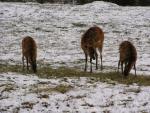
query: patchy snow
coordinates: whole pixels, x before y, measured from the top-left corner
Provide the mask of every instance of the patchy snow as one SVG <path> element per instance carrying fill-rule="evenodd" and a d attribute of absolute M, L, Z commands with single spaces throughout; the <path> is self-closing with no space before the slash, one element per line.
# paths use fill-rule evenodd
<path fill-rule="evenodd" d="M 118 60 L 119 59 L 118 48 L 119 45 L 122 41 L 127 40 L 131 41 L 137 49 L 138 55 L 137 66 L 137 70 L 139 74 L 150 74 L 150 37 L 150 7 L 122 7 L 111 3 L 103 2 L 99 1 L 84 5 L 77 5 L 49 4 L 27 3 L 0 3 L 0 53 L 0 61 L 3 63 L 21 64 L 21 42 L 24 36 L 28 35 L 33 37 L 36 41 L 38 46 L 38 64 L 43 65 L 48 63 L 54 67 L 65 65 L 66 66 L 73 67 L 75 66 L 81 69 L 84 67 L 84 56 L 82 51 L 80 47 L 80 39 L 82 34 L 90 27 L 94 25 L 97 25 L 103 29 L 105 33 L 105 37 L 103 55 L 103 63 L 105 67 L 104 71 L 116 69 Z"/>
<path fill-rule="evenodd" d="M 38 76 L 30 75 L 24 75 L 8 72 L 10 73 L 1 73 L 0 76 L 0 112 L 5 113 L 62 113 L 143 113 L 150 113 L 150 97 L 149 93 L 150 91 L 150 87 L 146 87 L 138 86 L 135 84 L 131 85 L 111 84 L 106 83 L 96 82 L 94 78 L 75 78 L 43 79 L 36 77 Z M 39 88 L 49 87 L 47 88 L 54 87 L 61 84 L 64 85 L 71 85 L 73 88 L 68 91 L 67 93 L 52 92 L 43 91 Z M 34 90 L 40 90 L 39 92 L 34 92 Z"/>
<path fill-rule="evenodd" d="M 100 2 L 94 2 L 89 4 L 83 5 L 44 4 L 32 3 L 4 3 L 0 2 L 0 63 L 21 64 L 21 42 L 24 36 L 30 35 L 36 40 L 38 47 L 38 65 L 42 65 L 49 64 L 55 67 L 61 66 L 76 67 L 80 69 L 84 68 L 84 56 L 80 46 L 80 39 L 82 34 L 90 27 L 94 25 L 97 25 L 103 29 L 105 33 L 103 60 L 105 68 L 104 71 L 115 70 L 117 66 L 118 58 L 118 48 L 120 43 L 124 40 L 128 40 L 132 42 L 137 49 L 138 54 L 137 67 L 138 74 L 150 75 L 150 7 L 121 7 L 112 3 Z M 30 74 L 24 75 L 9 72 L 7 73 L 0 73 L 0 112 L 5 113 L 28 113 L 26 112 L 35 113 L 143 113 L 145 112 L 150 113 L 150 87 L 137 86 L 136 84 L 130 85 L 113 84 L 97 82 L 92 78 L 71 78 L 49 79 L 42 79 Z M 44 91 L 39 92 L 41 88 L 53 88 L 61 84 L 73 86 L 70 90 L 64 94 L 53 91 L 52 92 Z M 134 69 L 130 72 L 134 73 Z"/>

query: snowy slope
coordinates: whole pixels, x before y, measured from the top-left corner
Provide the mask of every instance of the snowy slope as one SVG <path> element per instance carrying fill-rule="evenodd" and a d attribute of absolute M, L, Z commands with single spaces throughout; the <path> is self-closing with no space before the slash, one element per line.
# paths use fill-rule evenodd
<path fill-rule="evenodd" d="M 89 4 L 83 5 L 74 5 L 52 4 L 23 3 L 0 3 L 0 53 L 0 58 L 1 62 L 6 63 L 21 64 L 21 41 L 23 37 L 28 35 L 34 37 L 38 45 L 38 61 L 39 65 L 50 64 L 54 66 L 59 66 L 66 65 L 71 67 L 75 66 L 82 70 L 84 63 L 84 56 L 82 51 L 80 47 L 80 39 L 82 34 L 90 27 L 94 25 L 97 25 L 103 29 L 105 33 L 104 49 L 103 58 L 105 70 L 110 70 L 114 67 L 117 67 L 118 57 L 118 47 L 120 43 L 124 40 L 129 40 L 134 44 L 137 49 L 138 54 L 137 67 L 138 73 L 146 74 L 150 74 L 150 32 L 150 7 L 121 7 L 117 5 L 111 3 L 101 2 L 94 2 Z"/>

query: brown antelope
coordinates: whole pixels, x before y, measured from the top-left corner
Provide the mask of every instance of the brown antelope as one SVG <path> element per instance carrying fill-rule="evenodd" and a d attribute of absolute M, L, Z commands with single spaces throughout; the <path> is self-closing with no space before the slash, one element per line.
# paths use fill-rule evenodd
<path fill-rule="evenodd" d="M 102 51 L 103 47 L 104 35 L 103 30 L 96 26 L 93 27 L 89 28 L 83 35 L 81 39 L 81 48 L 83 49 L 85 56 L 85 67 L 84 71 L 88 70 L 87 69 L 87 65 L 88 55 L 90 58 L 90 72 L 92 72 L 92 59 L 95 60 L 96 58 L 96 69 L 98 69 L 98 62 L 97 64 L 98 59 L 98 55 L 96 50 L 98 47 L 99 53 L 100 51 L 101 66 L 101 71 L 103 67 L 102 66 Z"/>
<path fill-rule="evenodd" d="M 136 66 L 135 66 L 137 58 L 137 54 L 136 49 L 131 42 L 127 41 L 123 41 L 120 45 L 119 49 L 120 57 L 118 64 L 118 70 L 119 72 L 119 67 L 121 62 L 121 69 L 122 73 L 124 76 L 128 76 L 129 73 L 132 67 L 134 66 L 135 72 L 135 77 L 136 75 Z M 123 68 L 123 64 L 125 64 L 124 70 Z"/>
<path fill-rule="evenodd" d="M 29 36 L 26 36 L 22 41 L 22 55 L 23 69 L 24 71 L 24 65 L 25 67 L 24 62 L 24 56 L 26 58 L 27 68 L 28 71 L 29 69 L 28 63 L 29 65 L 29 62 L 31 66 L 33 71 L 36 72 L 37 71 L 36 67 L 37 69 L 36 61 L 37 53 L 37 49 L 36 42 L 33 40 L 34 39 Z"/>

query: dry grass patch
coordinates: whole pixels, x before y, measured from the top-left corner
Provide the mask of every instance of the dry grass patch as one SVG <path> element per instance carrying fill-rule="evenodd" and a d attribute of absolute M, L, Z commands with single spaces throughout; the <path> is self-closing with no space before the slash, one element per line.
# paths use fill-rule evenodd
<path fill-rule="evenodd" d="M 37 72 L 36 75 L 42 78 L 53 78 L 76 77 L 85 77 L 94 78 L 94 81 L 98 81 L 110 83 L 115 85 L 117 83 L 125 84 L 129 85 L 135 83 L 139 85 L 148 86 L 150 86 L 150 76 L 137 75 L 137 77 L 131 74 L 126 78 L 123 77 L 120 73 L 116 72 L 100 73 L 93 73 L 85 72 L 72 68 L 61 67 L 56 69 L 51 68 L 51 67 L 46 66 L 44 67 L 40 67 Z M 15 72 L 23 74 L 29 73 L 33 73 L 32 71 L 26 72 L 28 71 L 22 71 L 22 66 L 16 65 L 0 65 L 0 72 Z"/>
<path fill-rule="evenodd" d="M 40 93 L 46 94 L 44 93 L 49 94 L 53 92 L 56 92 L 63 93 L 63 94 L 71 90 L 72 88 L 73 90 L 73 87 L 69 85 L 65 85 L 61 84 L 54 87 L 50 86 L 47 84 L 36 84 L 30 87 L 30 92 L 35 93 L 42 94 Z"/>
<path fill-rule="evenodd" d="M 14 91 L 16 86 L 13 84 L 3 84 L 1 85 L 0 86 L 1 90 L 2 89 L 1 93 L 6 92 L 11 92 L 13 89 Z"/>

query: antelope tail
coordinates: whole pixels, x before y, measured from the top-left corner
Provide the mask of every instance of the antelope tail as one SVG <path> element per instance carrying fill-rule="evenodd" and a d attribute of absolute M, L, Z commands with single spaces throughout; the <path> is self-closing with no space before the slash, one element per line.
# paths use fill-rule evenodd
<path fill-rule="evenodd" d="M 124 72 L 124 76 L 128 76 L 130 71 L 131 71 L 132 67 L 134 64 L 134 62 L 130 61 L 129 61 L 125 67 Z"/>

